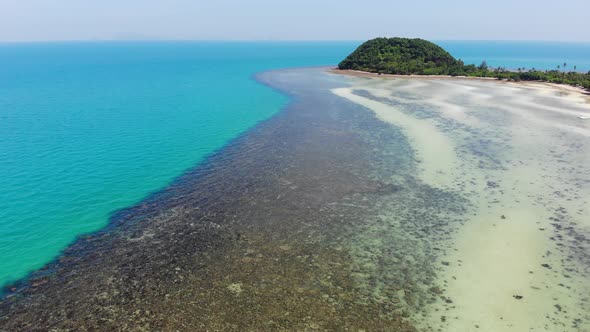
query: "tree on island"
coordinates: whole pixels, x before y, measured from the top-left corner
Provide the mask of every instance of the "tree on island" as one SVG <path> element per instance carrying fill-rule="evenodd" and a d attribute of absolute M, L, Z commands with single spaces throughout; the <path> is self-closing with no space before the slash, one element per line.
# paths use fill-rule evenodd
<path fill-rule="evenodd" d="M 390 74 L 413 74 L 448 75 L 464 66 L 463 63 L 455 59 L 446 51 L 439 46 L 426 40 L 418 39 L 396 38 L 377 38 L 366 42 L 346 58 L 339 65 L 339 69 L 348 69 L 375 72 L 380 72 Z"/>
<path fill-rule="evenodd" d="M 479 66 L 478 67 L 479 70 L 488 70 L 488 65 L 486 61 L 487 60 L 483 60 Z"/>
<path fill-rule="evenodd" d="M 509 71 L 502 67 L 490 68 L 485 60 L 478 66 L 471 64 L 466 65 L 463 61 L 455 59 L 452 55 L 441 47 L 429 41 L 418 39 L 398 38 L 378 38 L 370 40 L 362 44 L 339 64 L 338 68 L 343 70 L 347 69 L 378 73 L 410 75 L 408 74 L 423 75 L 439 75 L 485 77 L 494 77 L 500 79 L 516 81 L 541 81 L 579 86 L 590 89 L 590 72 L 585 74 L 576 72 L 576 65 L 573 72 L 566 73 L 567 63 L 563 63 L 564 72 L 560 71 L 562 65 L 557 65 L 557 70 L 549 70 L 541 71 L 534 68 L 527 71 L 524 66 L 515 71 Z"/>

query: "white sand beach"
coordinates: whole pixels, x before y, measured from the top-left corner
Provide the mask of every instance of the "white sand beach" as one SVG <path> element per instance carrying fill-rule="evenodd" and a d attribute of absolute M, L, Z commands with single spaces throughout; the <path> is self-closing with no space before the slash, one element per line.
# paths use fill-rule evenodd
<path fill-rule="evenodd" d="M 347 99 L 373 112 L 381 120 L 401 128 L 414 148 L 422 180 L 431 186 L 460 194 L 472 203 L 468 217 L 447 245 L 448 249 L 441 259 L 438 283 L 448 301 L 429 307 L 427 317 L 414 317 L 415 322 L 428 330 L 461 331 L 589 331 L 590 327 L 590 123 L 582 118 L 590 116 L 588 97 L 575 88 L 539 83 L 510 83 L 493 80 L 426 77 L 373 77 L 369 75 L 356 74 L 350 78 L 351 86 L 332 90 L 334 94 Z"/>

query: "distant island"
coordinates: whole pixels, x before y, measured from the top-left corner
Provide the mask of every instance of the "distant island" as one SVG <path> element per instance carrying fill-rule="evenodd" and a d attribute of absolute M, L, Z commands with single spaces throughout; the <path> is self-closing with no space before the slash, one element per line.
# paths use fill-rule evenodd
<path fill-rule="evenodd" d="M 403 38 L 375 38 L 364 43 L 342 61 L 337 67 L 342 70 L 355 70 L 382 74 L 415 75 L 437 75 L 483 77 L 488 77 L 513 81 L 540 81 L 584 87 L 590 90 L 590 72 L 584 73 L 573 71 L 565 71 L 567 64 L 559 65 L 556 70 L 538 70 L 533 68 L 528 70 L 521 69 L 509 70 L 503 67 L 492 68 L 488 66 L 485 60 L 478 66 L 471 64 L 465 65 L 460 59 L 456 59 L 448 52 L 441 47 L 427 40 Z"/>

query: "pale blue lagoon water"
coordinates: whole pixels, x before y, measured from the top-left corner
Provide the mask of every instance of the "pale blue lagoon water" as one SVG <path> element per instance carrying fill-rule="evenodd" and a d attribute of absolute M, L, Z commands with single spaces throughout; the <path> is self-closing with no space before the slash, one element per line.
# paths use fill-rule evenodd
<path fill-rule="evenodd" d="M 261 71 L 277 68 L 328 65 L 335 65 L 361 42 L 88 42 L 69 43 L 0 44 L 0 285 L 16 280 L 51 260 L 80 234 L 95 231 L 105 226 L 111 213 L 135 203 L 166 185 L 232 139 L 280 110 L 287 101 L 285 97 L 254 81 L 251 76 Z M 590 44 L 567 44 L 558 48 L 553 43 L 439 42 L 455 56 L 477 64 L 485 59 L 493 66 L 551 68 L 565 61 L 581 70 L 590 70 Z"/>

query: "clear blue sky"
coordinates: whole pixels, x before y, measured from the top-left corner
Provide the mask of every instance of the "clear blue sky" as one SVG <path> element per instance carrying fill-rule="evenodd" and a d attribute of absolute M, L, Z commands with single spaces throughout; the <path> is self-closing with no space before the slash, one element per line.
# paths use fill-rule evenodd
<path fill-rule="evenodd" d="M 590 0 L 496 0 L 492 1 L 472 0 L 339 0 L 111 0 L 0 0 L 0 41 L 123 39 L 178 39 L 251 40 L 362 40 L 378 36 L 401 36 L 434 39 L 474 39 L 590 41 Z"/>

